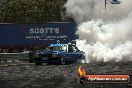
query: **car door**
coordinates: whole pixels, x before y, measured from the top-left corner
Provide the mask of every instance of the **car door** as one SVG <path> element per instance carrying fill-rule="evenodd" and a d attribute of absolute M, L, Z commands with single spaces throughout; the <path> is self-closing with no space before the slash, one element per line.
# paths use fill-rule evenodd
<path fill-rule="evenodd" d="M 80 58 L 81 55 L 79 51 L 75 45 L 68 45 L 68 52 L 66 54 L 66 60 L 69 61 L 75 61 Z"/>

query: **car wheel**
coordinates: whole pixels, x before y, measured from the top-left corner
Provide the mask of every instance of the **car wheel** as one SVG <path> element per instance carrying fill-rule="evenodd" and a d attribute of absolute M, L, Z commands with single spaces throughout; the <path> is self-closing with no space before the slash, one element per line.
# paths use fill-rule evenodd
<path fill-rule="evenodd" d="M 36 65 L 42 65 L 42 63 L 40 62 L 36 62 Z"/>
<path fill-rule="evenodd" d="M 63 66 L 64 64 L 65 66 L 66 62 L 64 58 L 62 58 L 61 57 L 60 62 Z"/>
<path fill-rule="evenodd" d="M 34 62 L 33 59 L 33 58 L 29 58 L 28 60 L 31 64 L 32 63 Z"/>
<path fill-rule="evenodd" d="M 85 63 L 85 60 L 79 59 L 78 58 L 77 63 L 80 64 Z"/>

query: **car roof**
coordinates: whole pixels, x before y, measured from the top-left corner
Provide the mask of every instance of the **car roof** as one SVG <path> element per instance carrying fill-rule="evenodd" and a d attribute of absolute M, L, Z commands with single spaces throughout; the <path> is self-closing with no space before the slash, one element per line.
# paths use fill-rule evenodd
<path fill-rule="evenodd" d="M 68 44 L 51 44 L 48 46 L 63 46 Z"/>

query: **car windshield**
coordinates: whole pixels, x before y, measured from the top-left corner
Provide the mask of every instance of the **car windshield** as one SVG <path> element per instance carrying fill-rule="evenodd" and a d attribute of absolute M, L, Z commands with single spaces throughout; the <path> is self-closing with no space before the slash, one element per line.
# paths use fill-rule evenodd
<path fill-rule="evenodd" d="M 66 51 L 66 45 L 62 45 L 64 46 L 51 46 L 53 47 L 53 51 Z"/>

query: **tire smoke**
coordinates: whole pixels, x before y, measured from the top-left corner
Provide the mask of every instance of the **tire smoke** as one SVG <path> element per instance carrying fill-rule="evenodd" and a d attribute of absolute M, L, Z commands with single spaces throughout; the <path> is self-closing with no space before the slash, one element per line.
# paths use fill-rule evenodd
<path fill-rule="evenodd" d="M 90 20 L 95 19 L 100 19 L 100 18 L 107 21 L 110 20 L 119 20 L 126 17 L 128 14 L 129 13 L 132 11 L 132 6 L 131 8 L 132 2 L 132 0 L 119 0 L 123 3 L 119 4 L 115 5 L 116 4 L 107 4 L 106 12 L 105 9 L 105 0 L 68 0 L 66 4 L 64 6 L 66 9 L 67 16 L 71 17 L 78 23 L 79 23 Z"/>
<path fill-rule="evenodd" d="M 67 10 L 66 11 L 67 15 L 73 18 L 78 24 L 77 30 L 78 28 L 77 34 L 79 34 L 80 38 L 81 39 L 77 40 L 77 45 L 79 48 L 81 50 L 85 52 L 86 60 L 87 63 L 95 61 L 99 62 L 118 61 L 132 61 L 132 17 L 132 9 L 131 7 L 132 1 L 128 0 L 123 0 L 123 2 L 119 5 L 108 5 L 106 14 L 104 8 L 104 0 L 68 0 L 65 6 Z M 121 12 L 124 11 L 123 13 Z"/>
<path fill-rule="evenodd" d="M 100 43 L 102 42 L 97 42 L 93 44 L 89 44 L 85 41 L 87 40 L 77 40 L 77 46 L 78 46 L 80 50 L 85 52 L 85 57 L 86 55 L 85 61 L 86 63 L 93 62 L 106 62 L 117 61 L 115 62 L 124 61 L 132 61 L 132 43 L 131 41 L 127 41 L 121 44 L 117 44 L 114 48 L 110 48 L 109 45 L 105 44 Z"/>

